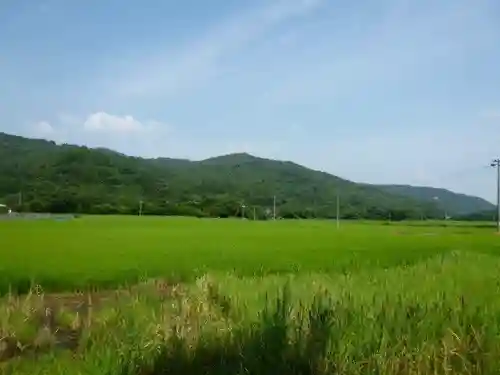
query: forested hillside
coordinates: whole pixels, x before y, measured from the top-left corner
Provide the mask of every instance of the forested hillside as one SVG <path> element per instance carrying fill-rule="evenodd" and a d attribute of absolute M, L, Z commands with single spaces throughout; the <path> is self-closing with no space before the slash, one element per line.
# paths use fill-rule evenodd
<path fill-rule="evenodd" d="M 57 145 L 53 142 L 31 139 L 0 133 L 0 201 L 19 211 L 66 213 L 115 214 L 138 214 L 139 202 L 143 200 L 143 214 L 182 215 L 223 217 L 244 215 L 250 217 L 267 218 L 272 208 L 274 195 L 279 217 L 335 217 L 337 196 L 339 194 L 341 218 L 400 219 L 440 216 L 440 211 L 435 202 L 420 202 L 414 199 L 389 193 L 377 187 L 354 183 L 326 173 L 315 171 L 293 163 L 258 158 L 247 154 L 236 154 L 217 157 L 201 161 L 194 161 L 164 158 L 146 159 L 131 157 L 106 149 L 97 149 L 68 145 Z"/>
<path fill-rule="evenodd" d="M 496 208 L 492 210 L 491 210 L 476 212 L 464 215 L 459 216 L 457 219 L 463 221 L 487 221 L 489 222 L 496 221 L 498 213 Z"/>
<path fill-rule="evenodd" d="M 452 216 L 460 216 L 478 213 L 480 212 L 494 210 L 495 206 L 491 203 L 481 198 L 473 196 L 457 193 L 444 189 L 430 187 L 426 187 L 402 185 L 375 185 L 392 194 L 398 194 L 426 202 L 434 202 L 438 204 L 442 211 Z"/>

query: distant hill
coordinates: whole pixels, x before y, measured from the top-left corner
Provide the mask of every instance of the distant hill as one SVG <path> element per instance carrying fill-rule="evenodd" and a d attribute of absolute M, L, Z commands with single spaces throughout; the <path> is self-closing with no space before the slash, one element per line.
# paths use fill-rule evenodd
<path fill-rule="evenodd" d="M 261 158 L 245 153 L 235 153 L 213 157 L 198 162 L 203 165 L 211 165 L 228 166 L 247 163 L 251 163 L 259 160 L 261 161 L 268 160 Z"/>
<path fill-rule="evenodd" d="M 457 193 L 444 189 L 438 188 L 403 185 L 374 185 L 391 194 L 396 194 L 419 200 L 423 202 L 434 202 L 438 204 L 442 211 L 446 211 L 450 216 L 459 216 L 494 210 L 496 206 L 482 198 L 473 196 Z"/>
<path fill-rule="evenodd" d="M 489 222 L 493 222 L 497 220 L 497 210 L 496 208 L 493 210 L 481 211 L 459 216 L 458 219 L 464 221 L 478 221 Z"/>
<path fill-rule="evenodd" d="M 275 195 L 279 217 L 316 217 L 333 218 L 336 214 L 337 195 L 340 199 L 340 212 L 342 218 L 399 219 L 440 216 L 440 210 L 435 201 L 427 201 L 393 193 L 384 188 L 355 183 L 324 172 L 312 170 L 291 162 L 265 159 L 242 153 L 221 156 L 199 161 L 166 158 L 148 159 L 127 156 L 107 149 L 94 149 L 71 145 L 59 145 L 49 141 L 31 139 L 0 133 L 0 202 L 18 210 L 40 212 L 110 214 L 138 214 L 139 201 L 143 201 L 143 214 L 209 216 L 223 217 L 241 215 L 260 218 L 269 217 Z"/>

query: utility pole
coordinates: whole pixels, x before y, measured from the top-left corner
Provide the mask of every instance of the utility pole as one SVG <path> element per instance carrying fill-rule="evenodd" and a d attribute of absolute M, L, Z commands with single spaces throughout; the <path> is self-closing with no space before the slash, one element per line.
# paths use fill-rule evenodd
<path fill-rule="evenodd" d="M 439 202 L 438 204 L 439 208 L 443 210 L 443 219 L 446 220 L 447 220 L 448 217 L 446 208 L 444 204 L 440 199 L 440 198 L 436 196 L 436 197 L 432 198 L 437 202 Z"/>
<path fill-rule="evenodd" d="M 19 191 L 18 198 L 18 210 L 21 211 L 22 211 L 22 202 L 23 200 L 22 191 Z"/>
<path fill-rule="evenodd" d="M 491 162 L 491 166 L 497 169 L 497 219 L 497 230 L 500 234 L 500 159 L 495 159 Z"/>
<path fill-rule="evenodd" d="M 273 220 L 276 220 L 276 197 L 274 194 L 273 201 Z"/>
<path fill-rule="evenodd" d="M 339 192 L 337 192 L 336 201 L 336 223 L 337 229 L 339 229 L 340 223 L 340 197 Z"/>
<path fill-rule="evenodd" d="M 317 191 L 317 187 L 314 187 L 313 190 L 313 215 L 314 215 L 313 219 L 315 219 L 317 218 L 316 207 L 316 199 Z"/>

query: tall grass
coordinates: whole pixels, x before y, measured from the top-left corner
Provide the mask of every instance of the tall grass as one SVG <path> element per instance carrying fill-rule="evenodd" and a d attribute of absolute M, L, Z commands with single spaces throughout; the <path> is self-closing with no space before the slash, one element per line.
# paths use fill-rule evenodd
<path fill-rule="evenodd" d="M 294 312 L 285 294 L 273 301 L 261 312 L 259 323 L 233 328 L 229 323 L 227 330 L 217 333 L 202 333 L 195 339 L 182 335 L 177 327 L 174 334 L 164 341 L 147 362 L 134 362 L 138 356 L 125 356 L 121 374 L 166 374 L 300 374 L 496 374 L 498 370 L 500 351 L 498 320 L 477 309 L 469 309 L 463 300 L 449 306 L 444 300 L 432 305 L 413 303 L 381 304 L 381 308 L 376 311 L 351 305 L 348 298 L 338 301 L 317 297 L 310 306 L 302 306 Z"/>
<path fill-rule="evenodd" d="M 203 277 L 190 284 L 179 286 L 165 300 L 151 283 L 131 289 L 119 298 L 110 301 L 87 319 L 77 352 L 46 353 L 34 360 L 11 361 L 3 369 L 13 374 L 105 374 L 109 375 L 216 374 L 496 374 L 500 365 L 500 261 L 496 256 L 455 251 L 410 265 L 401 265 L 386 269 L 375 268 L 357 273 L 279 275 L 247 278 L 221 273 Z M 12 312 L 2 325 L 20 333 L 27 319 L 16 319 Z M 25 301 L 17 305 L 29 316 L 34 302 Z"/>
<path fill-rule="evenodd" d="M 327 278 L 316 275 L 289 279 L 277 295 L 271 292 L 285 278 L 279 278 L 270 284 L 268 278 L 243 280 L 230 277 L 220 279 L 220 285 L 214 287 L 215 280 L 206 279 L 197 289 L 205 290 L 207 304 L 219 314 L 211 315 L 196 315 L 201 319 L 194 319 L 188 303 L 176 315 L 170 332 L 146 362 L 134 362 L 140 373 L 148 375 L 185 373 L 194 374 L 491 374 L 497 374 L 500 363 L 500 303 L 498 299 L 500 275 L 500 262 L 490 256 L 455 253 L 409 267 L 403 266 L 387 271 L 375 271 L 369 275 L 342 276 Z M 224 285 L 232 285 L 232 294 L 224 293 Z M 218 323 L 216 327 L 209 323 L 212 318 Z"/>

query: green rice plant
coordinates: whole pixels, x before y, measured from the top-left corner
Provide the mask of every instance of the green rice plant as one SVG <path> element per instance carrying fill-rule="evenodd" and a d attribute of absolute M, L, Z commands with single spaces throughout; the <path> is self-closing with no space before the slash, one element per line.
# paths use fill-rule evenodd
<path fill-rule="evenodd" d="M 161 277 L 174 283 L 190 282 L 207 273 L 231 273 L 243 277 L 308 272 L 349 274 L 368 271 L 374 268 L 389 268 L 400 265 L 412 265 L 434 256 L 456 250 L 475 252 L 485 252 L 495 255 L 500 253 L 500 245 L 490 229 L 470 228 L 470 233 L 463 234 L 463 228 L 385 226 L 376 224 L 343 223 L 339 229 L 330 221 L 290 221 L 260 222 L 229 220 L 114 217 L 90 217 L 68 222 L 0 222 L 0 295 L 12 291 L 19 294 L 25 293 L 36 284 L 43 285 L 46 292 L 104 289 L 126 284 L 135 284 L 145 279 Z"/>
<path fill-rule="evenodd" d="M 43 350 L 16 349 L 18 357 L 0 363 L 0 374 L 109 374 L 147 375 L 188 373 L 202 374 L 495 374 L 499 366 L 500 346 L 500 266 L 498 237 L 483 228 L 426 227 L 343 222 L 339 231 L 329 222 L 286 221 L 265 223 L 225 220 L 177 220 L 157 218 L 87 218 L 72 222 L 0 223 L 0 230 L 9 234 L 0 236 L 0 289 L 4 296 L 0 301 L 0 338 Z M 76 348 L 59 344 L 73 333 L 77 333 Z M 35 287 L 39 282 L 45 290 Z"/>

